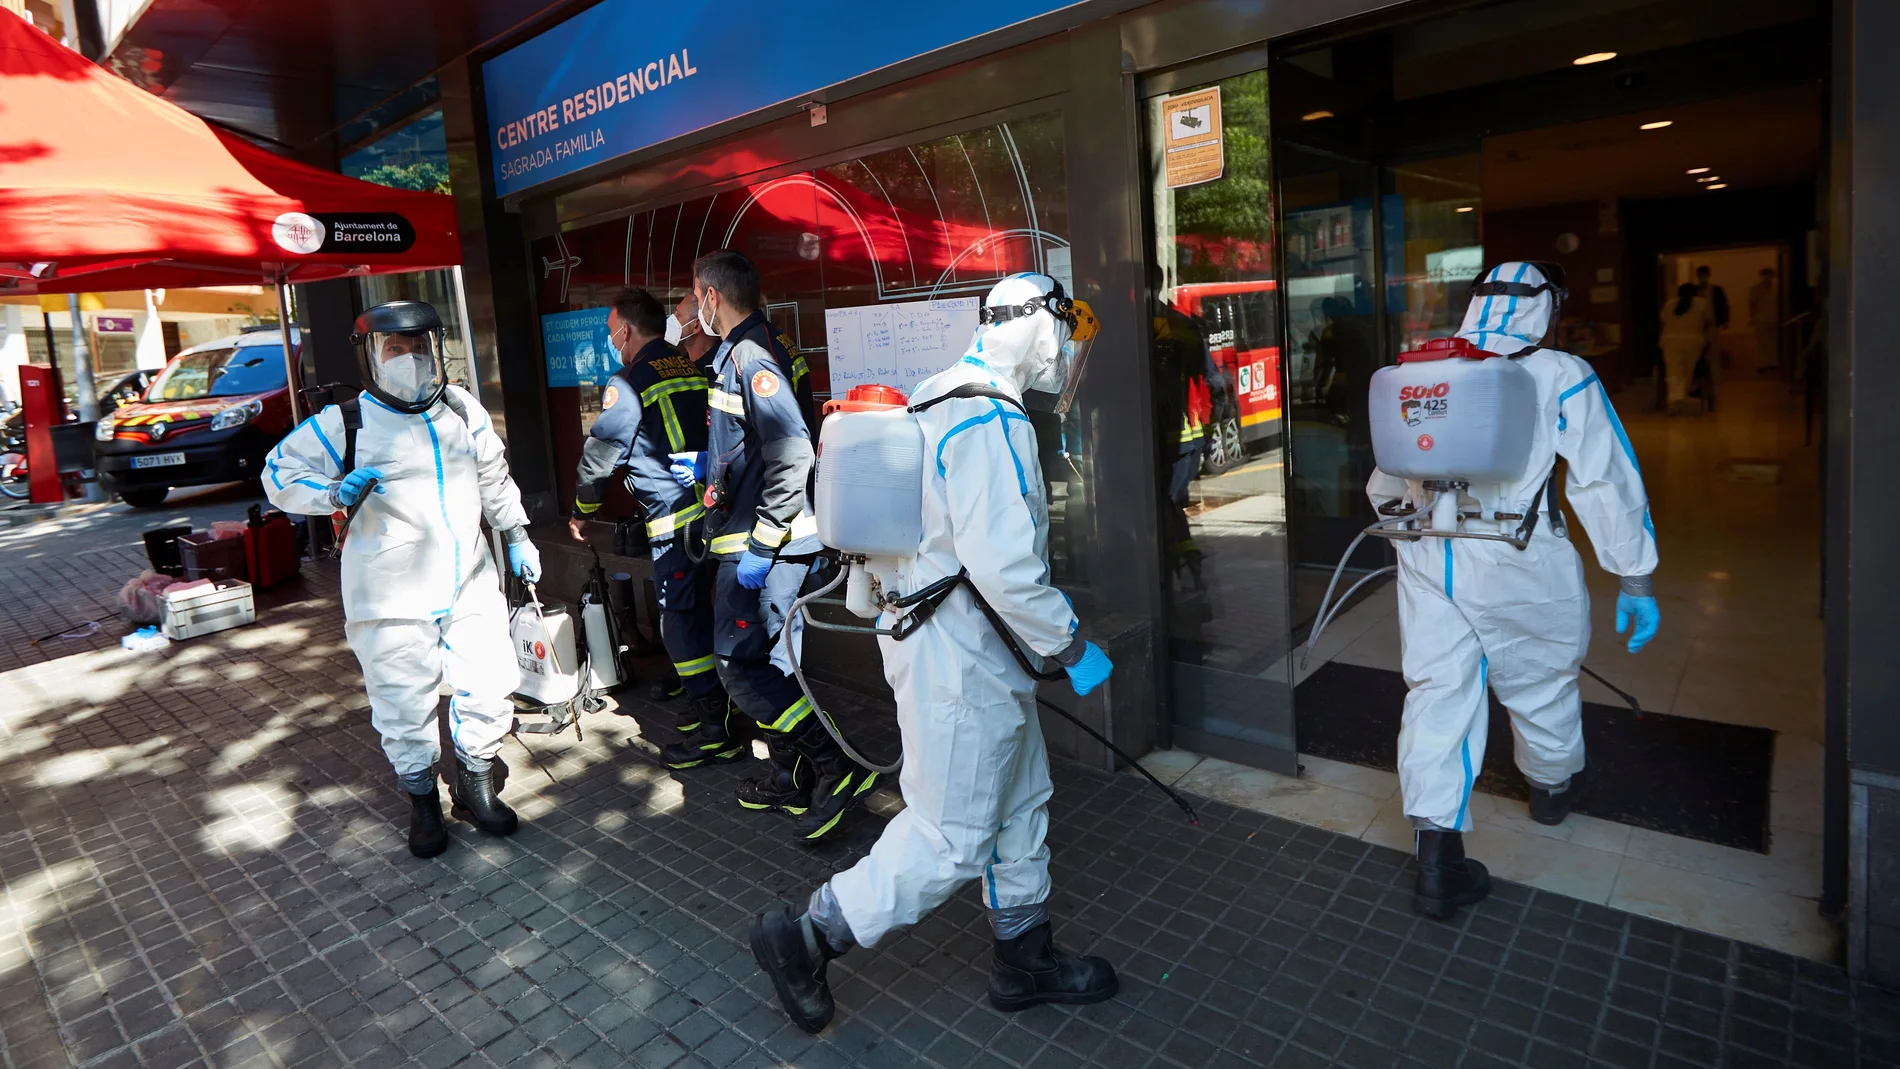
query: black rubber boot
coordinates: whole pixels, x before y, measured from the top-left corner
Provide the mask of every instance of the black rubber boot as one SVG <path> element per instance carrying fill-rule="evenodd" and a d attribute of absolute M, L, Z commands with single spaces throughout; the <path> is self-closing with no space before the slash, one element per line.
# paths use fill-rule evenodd
<path fill-rule="evenodd" d="M 409 794 L 412 809 L 408 841 L 409 852 L 416 858 L 432 858 L 444 853 L 450 842 L 435 785 L 431 778 L 431 790 L 424 794 Z"/>
<path fill-rule="evenodd" d="M 684 697 L 685 693 L 683 682 L 676 673 L 669 670 L 667 676 L 656 682 L 649 688 L 649 697 L 651 701 L 658 702 L 670 701 Z"/>
<path fill-rule="evenodd" d="M 750 719 L 738 711 L 723 694 L 716 697 L 694 700 L 692 707 L 696 724 L 681 741 L 662 747 L 661 760 L 669 769 L 684 770 L 715 762 L 742 760 L 748 755 L 750 741 L 756 730 Z"/>
<path fill-rule="evenodd" d="M 816 1034 L 830 1022 L 836 1008 L 826 975 L 826 963 L 840 955 L 804 916 L 794 917 L 787 906 L 757 915 L 750 928 L 750 945 L 756 961 L 772 981 L 784 1009 L 795 1024 L 808 1033 Z"/>
<path fill-rule="evenodd" d="M 814 844 L 832 832 L 846 815 L 877 782 L 879 774 L 866 769 L 849 759 L 819 721 L 818 714 L 813 714 L 796 730 L 791 741 L 796 753 L 807 762 L 812 771 L 810 808 L 795 821 L 795 839 L 803 845 Z"/>
<path fill-rule="evenodd" d="M 1587 768 L 1574 774 L 1562 791 L 1552 792 L 1533 783 L 1529 784 L 1529 810 L 1531 818 L 1538 823 L 1549 826 L 1560 825 L 1584 795 L 1587 788 Z"/>
<path fill-rule="evenodd" d="M 1491 887 L 1490 875 L 1482 864 L 1465 857 L 1461 833 L 1432 829 L 1417 831 L 1417 873 L 1414 902 L 1415 912 L 1434 920 L 1449 920 L 1459 907 L 1474 904 L 1487 897 Z"/>
<path fill-rule="evenodd" d="M 1098 957 L 1066 955 L 1053 946 L 1051 925 L 1046 921 L 1011 940 L 996 939 L 989 995 L 991 1006 L 1009 1013 L 1045 1003 L 1090 1004 L 1105 1001 L 1119 992 L 1119 981 L 1110 963 Z"/>
<path fill-rule="evenodd" d="M 457 759 L 454 779 L 451 784 L 452 816 L 467 821 L 489 834 L 499 836 L 510 836 L 518 829 L 519 821 L 515 812 L 499 798 L 499 791 L 496 781 L 502 774 L 500 762 L 492 762 L 489 769 L 477 773 Z"/>
<path fill-rule="evenodd" d="M 735 793 L 741 807 L 755 811 L 781 811 L 796 816 L 803 816 L 810 808 L 813 775 L 811 765 L 807 763 L 788 739 L 781 735 L 770 740 L 772 756 L 763 773 L 744 781 Z"/>

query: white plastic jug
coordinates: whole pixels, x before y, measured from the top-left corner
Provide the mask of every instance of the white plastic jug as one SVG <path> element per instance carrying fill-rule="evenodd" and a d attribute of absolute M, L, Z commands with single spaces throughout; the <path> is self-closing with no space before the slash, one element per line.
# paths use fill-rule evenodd
<path fill-rule="evenodd" d="M 910 557 L 916 554 L 922 538 L 922 495 L 923 435 L 916 417 L 903 407 L 872 410 L 836 411 L 825 417 L 820 434 L 814 508 L 820 540 L 829 547 L 845 553 L 874 557 Z"/>

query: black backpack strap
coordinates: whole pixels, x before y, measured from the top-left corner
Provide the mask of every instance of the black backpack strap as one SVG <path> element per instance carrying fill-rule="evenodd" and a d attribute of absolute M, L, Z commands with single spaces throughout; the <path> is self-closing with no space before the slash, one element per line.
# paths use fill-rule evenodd
<path fill-rule="evenodd" d="M 354 397 L 337 404 L 343 420 L 345 442 L 341 463 L 340 479 L 354 470 L 357 436 L 362 425 L 361 402 L 360 397 Z"/>
<path fill-rule="evenodd" d="M 908 410 L 912 413 L 919 413 L 950 399 L 986 397 L 1004 401 L 1027 416 L 1026 410 L 1020 401 L 998 389 L 978 383 L 965 383 L 940 396 L 909 406 Z"/>

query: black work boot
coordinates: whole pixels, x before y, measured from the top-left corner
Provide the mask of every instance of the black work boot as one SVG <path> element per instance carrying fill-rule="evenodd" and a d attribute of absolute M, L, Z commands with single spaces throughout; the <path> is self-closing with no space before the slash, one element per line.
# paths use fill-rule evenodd
<path fill-rule="evenodd" d="M 840 955 L 805 916 L 794 917 L 788 907 L 779 907 L 756 916 L 750 930 L 750 944 L 755 960 L 772 981 L 784 1008 L 795 1024 L 808 1033 L 817 1034 L 832 1020 L 835 1005 L 826 974 L 826 963 Z"/>
<path fill-rule="evenodd" d="M 1583 798 L 1587 785 L 1587 769 L 1576 772 L 1563 787 L 1554 791 L 1529 783 L 1529 810 L 1531 818 L 1538 823 L 1550 826 L 1560 825 L 1577 803 Z"/>
<path fill-rule="evenodd" d="M 429 792 L 422 794 L 409 794 L 412 807 L 408 843 L 410 853 L 417 858 L 432 858 L 444 853 L 450 842 L 439 800 L 439 795 L 431 778 Z"/>
<path fill-rule="evenodd" d="M 803 816 L 810 808 L 813 775 L 812 767 L 797 751 L 789 739 L 778 734 L 769 741 L 772 755 L 763 772 L 742 782 L 735 794 L 741 807 L 755 811 L 781 811 L 796 816 Z"/>
<path fill-rule="evenodd" d="M 1492 886 L 1489 875 L 1483 864 L 1465 857 L 1461 833 L 1436 829 L 1422 829 L 1417 832 L 1417 873 L 1414 902 L 1415 912 L 1435 920 L 1449 920 L 1459 907 L 1477 903 L 1487 896 Z"/>
<path fill-rule="evenodd" d="M 793 733 L 792 744 L 798 754 L 805 759 L 812 771 L 811 797 L 809 807 L 795 822 L 795 840 L 804 845 L 814 844 L 834 830 L 846 814 L 877 782 L 879 774 L 864 768 L 848 758 L 819 721 L 820 714 L 814 713 Z"/>
<path fill-rule="evenodd" d="M 519 821 L 515 812 L 499 798 L 497 779 L 505 775 L 499 762 L 492 762 L 488 769 L 476 772 L 458 759 L 455 763 L 455 776 L 450 788 L 453 805 L 451 812 L 454 817 L 472 823 L 486 833 L 499 836 L 510 836 L 518 829 Z"/>
<path fill-rule="evenodd" d="M 649 699 L 656 703 L 674 700 L 685 696 L 685 692 L 683 682 L 677 673 L 670 670 L 666 676 L 653 684 L 649 690 Z"/>
<path fill-rule="evenodd" d="M 694 700 L 692 707 L 696 725 L 681 741 L 662 747 L 661 760 L 670 769 L 685 770 L 713 762 L 741 760 L 747 756 L 755 729 L 750 719 L 736 709 L 723 694 L 719 696 Z"/>
<path fill-rule="evenodd" d="M 1067 955 L 1054 948 L 1050 923 L 1046 921 L 1013 939 L 996 939 L 989 995 L 991 1006 L 1009 1013 L 1045 1003 L 1090 1004 L 1108 1000 L 1119 991 L 1118 979 L 1111 965 L 1100 957 Z"/>

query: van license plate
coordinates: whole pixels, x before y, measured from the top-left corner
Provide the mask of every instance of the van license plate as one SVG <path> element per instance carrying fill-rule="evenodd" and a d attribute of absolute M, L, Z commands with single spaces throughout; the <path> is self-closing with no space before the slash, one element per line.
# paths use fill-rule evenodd
<path fill-rule="evenodd" d="M 139 455 L 132 457 L 132 466 L 136 469 L 176 466 L 181 466 L 187 463 L 185 453 L 181 451 L 155 454 Z"/>

